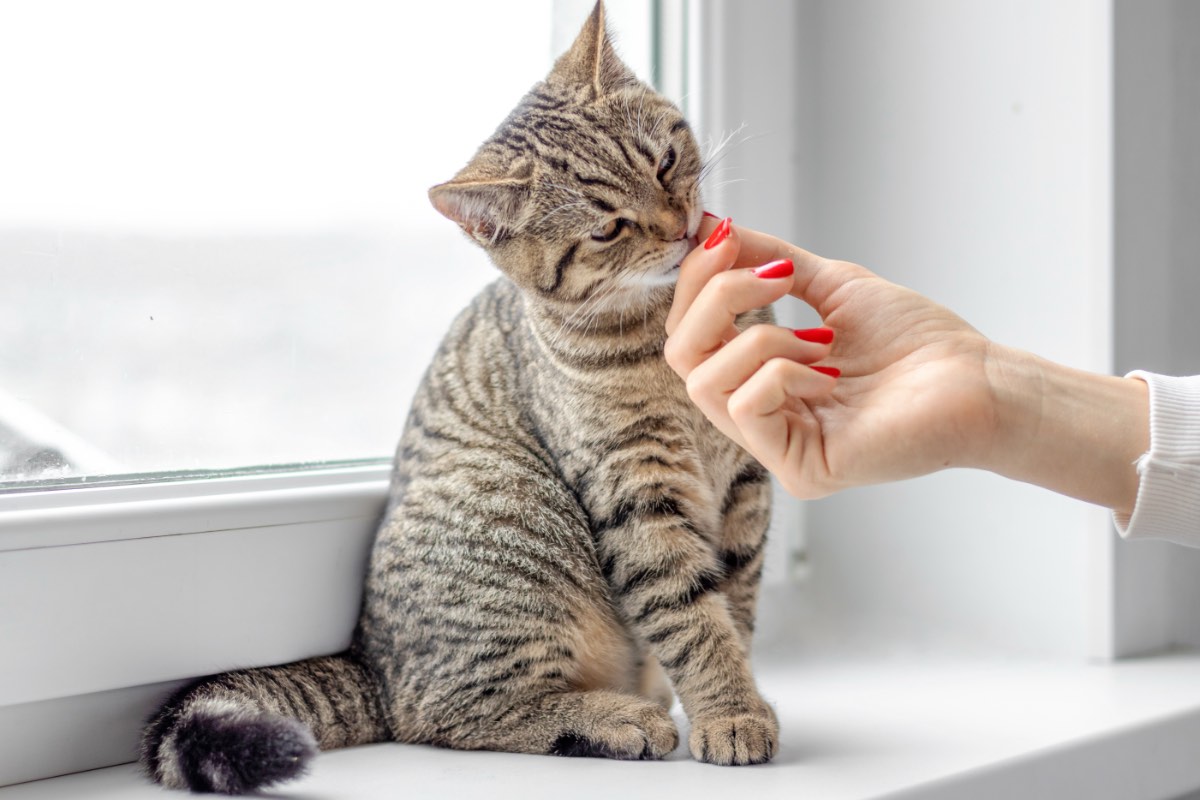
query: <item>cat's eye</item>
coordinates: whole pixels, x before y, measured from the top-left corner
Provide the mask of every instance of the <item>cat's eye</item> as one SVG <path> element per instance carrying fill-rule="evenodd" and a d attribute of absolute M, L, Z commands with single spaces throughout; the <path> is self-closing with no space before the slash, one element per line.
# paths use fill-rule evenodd
<path fill-rule="evenodd" d="M 591 234 L 592 239 L 599 242 L 610 242 L 617 238 L 617 237 L 628 223 L 628 221 L 622 218 L 614 218 L 603 225 L 593 230 Z"/>
<path fill-rule="evenodd" d="M 672 146 L 670 146 L 659 163 L 657 171 L 657 178 L 661 183 L 666 174 L 675 164 L 677 157 L 676 149 Z"/>

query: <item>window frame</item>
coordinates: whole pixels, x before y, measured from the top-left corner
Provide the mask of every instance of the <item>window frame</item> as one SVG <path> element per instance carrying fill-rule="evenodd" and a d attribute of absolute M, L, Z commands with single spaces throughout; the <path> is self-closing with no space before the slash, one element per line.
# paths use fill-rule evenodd
<path fill-rule="evenodd" d="M 0 785 L 129 761 L 143 719 L 178 681 L 231 668 L 282 663 L 346 648 L 357 615 L 366 561 L 386 497 L 390 467 L 380 462 L 349 466 L 128 485 L 34 491 L 0 496 L 0 608 L 19 610 L 0 616 L 0 637 L 9 653 L 25 655 L 0 662 L 0 752 L 34 756 L 0 759 Z M 49 746 L 66 732 L 105 730 L 67 749 Z"/>

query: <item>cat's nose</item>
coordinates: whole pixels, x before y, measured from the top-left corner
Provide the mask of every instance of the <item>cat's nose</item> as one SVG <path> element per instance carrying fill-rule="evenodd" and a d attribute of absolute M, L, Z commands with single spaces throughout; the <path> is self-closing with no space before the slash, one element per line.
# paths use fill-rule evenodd
<path fill-rule="evenodd" d="M 687 222 L 686 216 L 677 212 L 665 211 L 659 213 L 656 223 L 657 232 L 665 241 L 675 241 L 686 239 L 688 235 Z"/>

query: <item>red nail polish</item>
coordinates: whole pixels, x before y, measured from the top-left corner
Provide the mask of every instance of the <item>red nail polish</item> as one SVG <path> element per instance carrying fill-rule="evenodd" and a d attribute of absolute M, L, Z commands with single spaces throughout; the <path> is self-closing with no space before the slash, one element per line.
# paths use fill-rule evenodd
<path fill-rule="evenodd" d="M 792 275 L 794 271 L 793 262 L 788 259 L 784 259 L 768 263 L 753 270 L 753 274 L 757 277 L 767 279 L 773 279 L 786 277 Z"/>
<path fill-rule="evenodd" d="M 795 330 L 794 335 L 799 339 L 803 341 L 824 344 L 829 344 L 833 341 L 834 333 L 832 329 L 824 327 Z"/>
<path fill-rule="evenodd" d="M 840 377 L 841 372 L 838 368 L 832 367 L 813 365 L 809 365 L 811 369 L 818 372 L 831 377 L 836 378 Z"/>
<path fill-rule="evenodd" d="M 718 216 L 706 210 L 703 212 L 703 216 L 708 218 L 719 219 Z"/>
<path fill-rule="evenodd" d="M 705 249 L 711 249 L 722 243 L 728 236 L 731 230 L 732 218 L 725 218 L 712 233 L 705 243 Z"/>

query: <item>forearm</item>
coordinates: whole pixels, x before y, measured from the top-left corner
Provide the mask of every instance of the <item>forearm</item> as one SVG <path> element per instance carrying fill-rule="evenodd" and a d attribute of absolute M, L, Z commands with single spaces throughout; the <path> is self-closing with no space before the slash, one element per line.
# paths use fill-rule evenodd
<path fill-rule="evenodd" d="M 1094 374 L 1066 367 L 1020 351 L 994 345 L 987 369 L 994 394 L 996 413 L 991 447 L 984 449 L 983 468 L 1129 515 L 1136 503 L 1139 480 L 1135 461 L 1150 448 L 1148 389 L 1142 380 Z"/>

